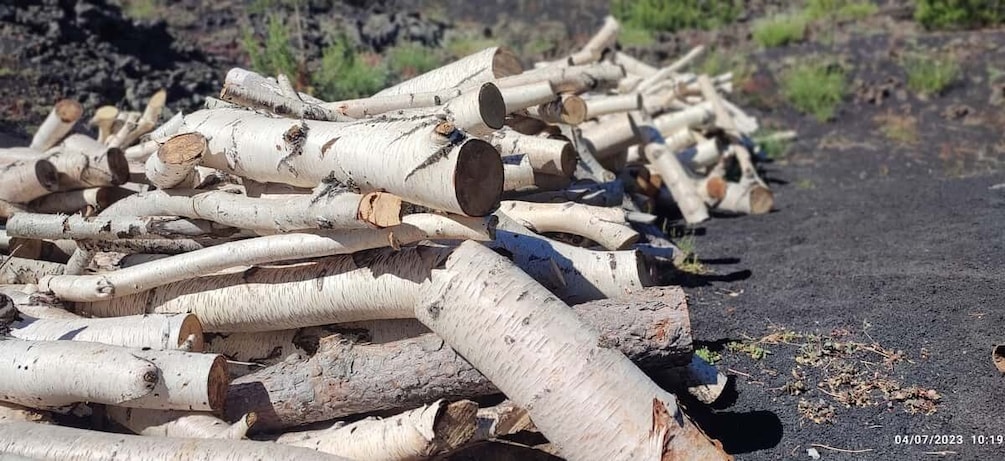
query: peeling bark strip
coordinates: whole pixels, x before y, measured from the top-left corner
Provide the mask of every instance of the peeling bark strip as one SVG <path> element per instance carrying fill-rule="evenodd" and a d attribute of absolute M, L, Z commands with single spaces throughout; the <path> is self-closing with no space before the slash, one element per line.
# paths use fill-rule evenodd
<path fill-rule="evenodd" d="M 470 398 L 499 392 L 492 383 L 434 334 L 423 335 L 379 344 L 359 344 L 333 336 L 322 338 L 317 352 L 311 358 L 287 360 L 235 380 L 228 393 L 227 412 L 232 417 L 254 411 L 260 417 L 256 429 L 269 430 L 336 418 L 359 413 L 398 408 L 412 408 L 440 398 Z M 641 366 L 654 369 L 688 363 L 692 353 L 690 324 L 684 293 L 679 287 L 653 289 L 624 300 L 607 300 L 571 306 L 574 312 L 597 332 L 597 342 L 620 351 Z M 384 293 L 379 285 L 357 285 L 356 289 Z M 539 318 L 532 316 L 527 318 L 528 327 L 537 329 Z M 413 298 L 400 307 L 414 310 Z M 380 322 L 373 322 L 368 328 L 380 328 Z M 363 326 L 355 325 L 344 329 L 348 332 Z M 416 276 L 411 284 L 417 285 L 422 280 Z"/>
<path fill-rule="evenodd" d="M 357 229 L 324 235 L 302 234 L 282 234 L 230 242 L 112 272 L 94 275 L 47 276 L 37 282 L 41 291 L 50 292 L 66 301 L 95 301 L 126 296 L 168 284 L 211 274 L 234 267 L 274 263 L 280 261 L 320 257 L 336 254 L 348 254 L 363 250 L 418 242 L 422 240 L 455 239 L 489 240 L 494 222 L 493 218 L 454 218 L 430 214 L 415 214 L 406 216 L 402 225 L 376 230 Z M 199 315 L 207 331 L 213 331 L 208 320 Z"/>
<path fill-rule="evenodd" d="M 51 111 L 35 133 L 32 140 L 30 148 L 43 151 L 55 145 L 70 132 L 83 113 L 83 109 L 80 103 L 76 101 L 68 99 L 63 99 L 56 103 Z"/>
<path fill-rule="evenodd" d="M 677 405 L 674 396 L 658 387 L 627 358 L 609 345 L 568 307 L 503 257 L 476 243 L 464 242 L 448 257 L 443 270 L 434 272 L 430 282 L 424 284 L 422 302 L 416 306 L 416 316 L 475 366 L 514 402 L 526 408 L 536 426 L 558 449 L 564 457 L 579 460 L 645 459 L 652 460 L 685 457 L 692 459 L 729 459 L 727 455 L 695 426 Z"/>
<path fill-rule="evenodd" d="M 204 348 L 202 327 L 197 318 L 190 314 L 156 314 L 152 315 L 130 316 L 104 319 L 100 318 L 48 319 L 29 318 L 14 323 L 11 335 L 16 338 L 27 340 L 44 341 L 64 340 L 93 342 L 126 347 L 161 349 L 177 349 L 184 344 L 189 346 L 191 352 L 201 352 Z"/>
<path fill-rule="evenodd" d="M 503 175 L 498 153 L 486 142 L 468 137 L 452 142 L 450 138 L 434 133 L 435 126 L 442 121 L 436 116 L 380 117 L 348 123 L 309 121 L 302 122 L 308 129 L 302 144 L 302 154 L 286 158 L 286 168 L 281 168 L 279 162 L 290 149 L 284 136 L 292 126 L 301 125 L 300 121 L 277 119 L 240 110 L 218 109 L 199 111 L 186 117 L 185 124 L 190 129 L 202 133 L 209 141 L 210 154 L 204 157 L 204 165 L 261 182 L 276 182 L 312 188 L 329 176 L 341 183 L 353 182 L 364 191 L 386 191 L 413 203 L 445 211 L 476 216 L 485 215 L 496 205 L 502 190 Z M 425 164 L 430 158 L 437 158 L 436 162 Z"/>
<path fill-rule="evenodd" d="M 134 355 L 135 349 L 131 349 L 94 343 L 62 341 L 33 341 L 10 339 L 0 339 L 0 400 L 36 408 L 57 407 L 82 402 L 117 404 L 144 397 L 153 391 L 160 377 L 158 367 L 149 361 Z"/>
<path fill-rule="evenodd" d="M 374 96 L 379 97 L 413 93 L 421 93 L 434 92 L 454 88 L 474 87 L 499 78 L 520 74 L 523 70 L 523 66 L 512 51 L 504 47 L 491 47 L 478 52 L 378 92 Z"/>
<path fill-rule="evenodd" d="M 211 440 L 161 437 L 156 438 L 99 432 L 73 428 L 17 422 L 8 424 L 0 424 L 0 452 L 32 459 L 97 460 L 123 459 L 145 461 L 177 459 L 232 461 L 257 459 L 279 461 L 348 461 L 344 458 L 295 447 L 283 446 L 272 443 L 232 440 Z"/>
<path fill-rule="evenodd" d="M 468 442 L 475 433 L 478 404 L 470 401 L 448 402 L 444 400 L 438 400 L 431 404 L 386 418 L 368 418 L 346 425 L 338 424 L 327 429 L 285 433 L 274 439 L 277 443 L 307 448 L 356 460 L 381 461 L 398 461 L 426 459 L 438 454 L 449 452 Z"/>

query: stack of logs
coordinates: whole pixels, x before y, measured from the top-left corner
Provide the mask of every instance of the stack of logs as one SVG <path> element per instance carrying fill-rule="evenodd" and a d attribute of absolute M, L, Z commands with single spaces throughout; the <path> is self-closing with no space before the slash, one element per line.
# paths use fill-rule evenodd
<path fill-rule="evenodd" d="M 0 243 L 7 253 L 0 266 L 0 453 L 50 459 L 316 459 L 407 460 L 459 456 L 482 445 L 514 451 L 511 459 L 728 459 L 720 446 L 695 426 L 665 387 L 711 403 L 725 385 L 725 377 L 693 354 L 686 301 L 680 287 L 656 287 L 681 254 L 660 230 L 656 208 L 674 207 L 688 224 L 708 220 L 710 212 L 765 213 L 773 197 L 755 169 L 751 136 L 758 124 L 721 95 L 730 91 L 730 77 L 685 73 L 700 48 L 664 68 L 654 68 L 615 50 L 619 25 L 611 17 L 578 53 L 528 70 L 505 48 L 489 48 L 360 100 L 325 102 L 297 91 L 283 74 L 274 79 L 241 69 L 231 69 L 219 99 L 211 99 L 205 110 L 160 120 L 166 95 L 157 93 L 142 114 L 101 107 L 90 120 L 97 137 L 74 132 L 84 110 L 75 101 L 59 101 L 28 147 L 0 150 L 0 212 L 6 220 Z M 540 451 L 500 442 L 518 433 L 540 433 Z"/>

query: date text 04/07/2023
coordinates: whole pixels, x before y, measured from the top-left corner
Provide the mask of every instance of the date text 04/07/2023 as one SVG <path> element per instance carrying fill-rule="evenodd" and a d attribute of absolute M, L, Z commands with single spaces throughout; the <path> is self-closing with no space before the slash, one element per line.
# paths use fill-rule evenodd
<path fill-rule="evenodd" d="M 916 434 L 912 435 L 894 435 L 894 443 L 898 445 L 960 445 L 967 443 L 977 445 L 1001 445 L 1005 444 L 1005 434 L 975 434 L 967 436 L 956 434 Z"/>

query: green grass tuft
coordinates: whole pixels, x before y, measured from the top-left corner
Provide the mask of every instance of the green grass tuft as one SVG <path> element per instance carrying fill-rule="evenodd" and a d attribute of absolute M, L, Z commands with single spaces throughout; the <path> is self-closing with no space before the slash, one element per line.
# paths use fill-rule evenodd
<path fill-rule="evenodd" d="M 444 60 L 438 55 L 434 49 L 428 48 L 414 42 L 408 42 L 396 46 L 387 50 L 386 56 L 390 71 L 400 79 L 405 80 L 439 67 Z"/>
<path fill-rule="evenodd" d="M 803 13 L 782 13 L 763 18 L 755 21 L 752 32 L 753 38 L 761 45 L 767 47 L 774 47 L 803 41 L 805 36 L 808 19 Z"/>
<path fill-rule="evenodd" d="M 877 5 L 867 1 L 857 0 L 808 0 L 806 7 L 806 13 L 810 19 L 815 20 L 828 19 L 842 21 L 848 21 L 864 19 L 877 13 L 879 9 Z"/>
<path fill-rule="evenodd" d="M 733 22 L 742 12 L 742 3 L 734 0 L 711 1 L 703 0 L 612 0 L 610 4 L 610 12 L 625 25 L 646 30 L 671 32 L 683 29 L 712 29 Z"/>
<path fill-rule="evenodd" d="M 622 46 L 633 46 L 642 47 L 651 45 L 657 42 L 652 31 L 645 29 L 632 26 L 626 26 L 619 32 L 618 41 Z"/>
<path fill-rule="evenodd" d="M 241 45 L 249 55 L 252 69 L 258 72 L 273 76 L 282 73 L 295 80 L 298 78 L 298 67 L 293 46 L 283 20 L 279 15 L 270 15 L 268 21 L 265 40 L 262 44 L 254 35 L 253 29 L 249 26 L 242 30 Z"/>
<path fill-rule="evenodd" d="M 937 55 L 926 55 L 918 53 L 913 53 L 906 56 L 903 61 L 903 65 L 907 73 L 907 84 L 911 90 L 925 96 L 937 96 L 957 80 L 960 72 L 960 66 L 956 58 L 950 54 L 945 53 Z"/>
<path fill-rule="evenodd" d="M 762 141 L 761 139 L 757 144 L 760 151 L 767 159 L 776 160 L 783 158 L 788 152 L 791 143 L 789 140 L 774 138 L 767 134 Z"/>
<path fill-rule="evenodd" d="M 320 71 L 314 75 L 313 83 L 320 98 L 329 101 L 335 101 L 367 97 L 384 88 L 388 84 L 389 74 L 386 64 L 377 56 L 368 56 L 358 52 L 347 37 L 343 35 L 337 37 L 323 52 Z"/>
<path fill-rule="evenodd" d="M 711 350 L 704 346 L 694 350 L 695 354 L 706 362 L 713 365 L 721 360 L 721 354 L 717 352 Z"/>
<path fill-rule="evenodd" d="M 1005 2 L 998 0 L 917 0 L 915 12 L 915 19 L 925 27 L 929 29 L 966 29 L 997 25 L 1005 23 Z"/>
<path fill-rule="evenodd" d="M 820 121 L 827 121 L 834 117 L 838 104 L 844 99 L 846 88 L 846 77 L 845 72 L 840 66 L 823 61 L 813 61 L 799 64 L 783 72 L 781 82 L 783 96 L 798 110 L 806 114 L 812 115 Z"/>

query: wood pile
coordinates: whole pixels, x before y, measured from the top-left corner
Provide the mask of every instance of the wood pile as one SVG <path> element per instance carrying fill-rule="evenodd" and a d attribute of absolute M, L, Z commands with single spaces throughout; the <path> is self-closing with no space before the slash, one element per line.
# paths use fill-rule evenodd
<path fill-rule="evenodd" d="M 725 377 L 693 354 L 687 305 L 680 287 L 658 286 L 681 255 L 660 228 L 656 208 L 675 207 L 688 225 L 709 219 L 710 212 L 765 213 L 772 207 L 772 194 L 754 166 L 756 121 L 727 100 L 731 75 L 709 76 L 686 72 L 700 47 L 665 68 L 652 67 L 616 50 L 618 23 L 610 18 L 578 53 L 527 69 L 505 48 L 489 48 L 363 99 L 328 103 L 297 91 L 288 79 L 233 68 L 220 95 L 203 110 L 162 120 L 165 93 L 155 94 L 142 114 L 102 106 L 89 120 L 96 136 L 82 134 L 83 109 L 74 100 L 59 101 L 28 147 L 0 149 L 0 212 L 5 219 L 0 245 L 7 254 L 0 265 L 0 453 L 48 459 L 316 459 L 401 460 L 440 458 L 501 442 L 517 432 L 539 432 L 546 440 L 537 455 L 575 460 L 730 458 L 687 417 L 671 390 L 711 403 L 725 387 Z"/>

